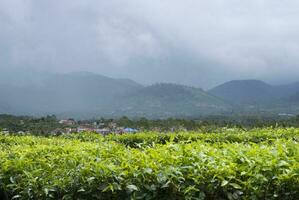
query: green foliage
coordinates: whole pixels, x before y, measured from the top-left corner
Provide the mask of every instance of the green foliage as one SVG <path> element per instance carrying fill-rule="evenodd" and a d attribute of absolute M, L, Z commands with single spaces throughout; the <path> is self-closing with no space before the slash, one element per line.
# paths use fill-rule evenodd
<path fill-rule="evenodd" d="M 272 128 L 258 129 L 254 129 L 247 131 L 241 129 L 233 128 L 224 128 L 220 129 L 216 129 L 214 133 L 194 132 L 188 132 L 166 133 L 147 132 L 135 134 L 113 135 L 109 135 L 105 137 L 104 140 L 109 141 L 115 141 L 130 147 L 152 146 L 155 144 L 178 143 L 190 143 L 196 141 L 201 141 L 209 143 L 221 142 L 226 143 L 231 143 L 235 142 L 240 143 L 255 143 L 266 142 L 270 143 L 275 140 L 280 139 L 291 139 L 295 141 L 299 141 L 299 129 L 292 128 L 284 129 Z M 102 137 L 96 134 L 89 135 L 88 137 L 84 137 L 80 134 L 72 134 L 74 135 L 62 136 L 63 137 L 68 137 L 79 138 L 83 141 L 88 141 L 98 139 Z"/>
<path fill-rule="evenodd" d="M 298 143 L 299 129 L 289 128 L 291 129 L 257 129 L 247 132 L 236 129 L 227 129 L 220 133 L 209 134 L 199 133 L 171 133 L 167 134 L 145 133 L 130 135 L 112 135 L 108 137 L 87 133 L 56 137 L 18 136 L 10 136 L 0 135 L 0 199 L 141 199 L 296 199 L 299 194 L 299 147 Z"/>
<path fill-rule="evenodd" d="M 248 130 L 249 129 L 259 128 L 276 127 L 299 127 L 299 122 L 298 117 L 286 117 L 275 115 L 264 116 L 254 115 L 249 116 L 243 115 L 218 115 L 212 116 L 199 117 L 196 119 L 189 119 L 185 118 L 181 119 L 176 118 L 160 119 L 150 119 L 142 118 L 133 120 L 126 117 L 112 120 L 118 125 L 124 127 L 131 127 L 146 131 L 152 130 L 153 131 L 161 131 L 165 132 L 173 130 L 176 131 L 185 130 L 192 131 L 211 132 L 215 132 L 215 129 L 220 129 L 224 127 L 235 128 L 237 127 Z"/>
<path fill-rule="evenodd" d="M 57 119 L 56 116 L 49 116 L 38 118 L 31 117 L 25 116 L 17 116 L 1 114 L 0 117 L 0 130 L 2 129 L 6 129 L 11 132 L 17 133 L 17 132 L 21 131 L 25 132 L 26 131 L 30 131 L 30 133 L 37 135 L 46 135 L 50 134 L 50 132 L 58 128 L 63 128 L 63 125 L 59 124 Z"/>

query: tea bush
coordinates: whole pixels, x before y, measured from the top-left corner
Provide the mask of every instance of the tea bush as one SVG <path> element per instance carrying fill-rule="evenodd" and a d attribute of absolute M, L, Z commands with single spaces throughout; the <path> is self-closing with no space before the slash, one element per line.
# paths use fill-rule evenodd
<path fill-rule="evenodd" d="M 58 137 L 14 136 L 0 135 L 0 199 L 297 199 L 299 195 L 299 160 L 298 129 L 258 129 L 248 132 L 239 132 L 235 130 L 228 130 L 223 133 L 212 134 L 196 133 L 161 134 L 157 133 L 142 133 L 134 135 L 111 136 L 105 137 L 89 133 Z"/>

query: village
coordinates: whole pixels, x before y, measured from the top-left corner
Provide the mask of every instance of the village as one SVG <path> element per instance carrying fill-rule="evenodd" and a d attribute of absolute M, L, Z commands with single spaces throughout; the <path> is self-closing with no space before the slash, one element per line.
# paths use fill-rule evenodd
<path fill-rule="evenodd" d="M 54 115 L 50 115 L 42 117 L 20 116 L 16 116 L 3 114 L 2 116 L 0 113 L 0 134 L 37 135 L 43 136 L 58 135 L 87 132 L 91 132 L 103 135 L 114 134 L 133 134 L 139 132 L 153 131 L 156 132 L 174 132 L 201 131 L 212 131 L 220 127 L 233 127 L 254 128 L 257 123 L 260 127 L 269 126 L 290 126 L 299 127 L 299 116 L 286 116 L 282 114 L 278 118 L 277 116 L 266 118 L 262 120 L 258 118 L 250 117 L 245 117 L 241 118 L 237 116 L 226 117 L 220 116 L 214 116 L 196 120 L 188 119 L 174 119 L 172 118 L 156 120 L 143 118 L 135 119 L 131 119 L 125 116 L 115 119 L 99 118 L 83 120 L 68 118 L 58 118 Z"/>
<path fill-rule="evenodd" d="M 134 128 L 126 127 L 120 127 L 114 122 L 109 122 L 89 121 L 76 121 L 73 119 L 63 119 L 58 122 L 62 125 L 62 128 L 58 128 L 52 131 L 51 134 L 52 135 L 70 134 L 73 133 L 90 132 L 97 133 L 102 135 L 115 134 L 135 133 L 139 131 L 138 130 Z"/>

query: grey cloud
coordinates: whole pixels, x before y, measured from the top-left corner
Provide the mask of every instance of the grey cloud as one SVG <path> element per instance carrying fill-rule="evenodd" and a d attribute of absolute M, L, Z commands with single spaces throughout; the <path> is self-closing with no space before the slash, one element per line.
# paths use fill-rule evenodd
<path fill-rule="evenodd" d="M 117 0 L 94 0 L 84 1 L 78 0 L 46 1 L 30 0 L 1 0 L 0 5 L 0 70 L 6 68 L 32 68 L 54 72 L 85 71 L 90 71 L 115 77 L 124 77 L 148 84 L 154 82 L 175 82 L 207 88 L 230 79 L 239 79 L 256 78 L 275 83 L 299 81 L 299 30 L 298 15 L 299 2 L 295 0 L 284 1 L 278 0 L 253 0 L 249 1 L 229 0 L 187 0 L 183 1 L 175 0 L 131 0 L 127 1 Z"/>

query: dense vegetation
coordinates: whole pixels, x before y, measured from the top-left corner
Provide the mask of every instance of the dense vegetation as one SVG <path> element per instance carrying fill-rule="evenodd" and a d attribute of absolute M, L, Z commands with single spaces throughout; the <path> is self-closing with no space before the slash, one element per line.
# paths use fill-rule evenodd
<path fill-rule="evenodd" d="M 178 131 L 182 130 L 212 132 L 219 128 L 226 127 L 232 128 L 251 129 L 255 128 L 276 127 L 299 127 L 299 115 L 294 117 L 274 116 L 273 115 L 267 116 L 261 116 L 253 115 L 249 116 L 243 115 L 215 115 L 213 116 L 209 116 L 192 119 L 179 119 L 175 118 L 161 119 L 152 120 L 145 118 L 135 119 L 131 119 L 124 117 L 117 119 L 111 120 L 121 126 L 128 127 L 132 127 L 136 128 L 140 130 L 148 130 L 171 131 Z"/>
<path fill-rule="evenodd" d="M 114 119 L 105 119 L 105 118 L 89 120 L 81 120 L 77 121 L 77 127 L 81 124 L 91 124 L 95 123 L 99 124 L 103 124 L 103 127 L 109 127 L 112 122 L 119 127 L 128 127 L 135 128 L 141 131 L 171 132 L 184 131 L 188 131 L 213 132 L 223 127 L 236 128 L 247 130 L 255 128 L 274 127 L 299 127 L 299 115 L 294 117 L 282 116 L 241 116 L 237 115 L 225 116 L 218 115 L 220 116 L 208 116 L 195 119 L 177 119 L 173 118 L 163 119 L 152 119 L 142 118 L 132 119 L 127 117 L 123 117 Z M 42 117 L 18 116 L 0 114 L 0 130 L 7 130 L 12 133 L 25 132 L 29 132 L 35 135 L 49 135 L 53 130 L 67 127 L 59 123 L 59 121 L 54 115 Z"/>
<path fill-rule="evenodd" d="M 52 131 L 58 128 L 62 128 L 64 126 L 60 124 L 59 125 L 58 119 L 53 115 L 54 116 L 49 116 L 37 118 L 33 117 L 25 116 L 17 116 L 2 114 L 0 114 L 0 130 L 5 130 L 3 129 L 16 133 L 21 131 L 24 132 L 30 132 L 31 134 L 38 135 L 46 135 L 50 133 Z"/>
<path fill-rule="evenodd" d="M 125 199 L 296 199 L 299 194 L 299 129 L 291 128 L 285 129 L 279 128 L 255 129 L 249 131 L 243 131 L 239 129 L 223 129 L 216 133 L 200 133 L 196 132 L 184 133 L 142 133 L 131 135 L 112 135 L 105 137 L 91 133 L 68 135 L 56 137 L 24 136 L 0 135 L 0 199 Z"/>

